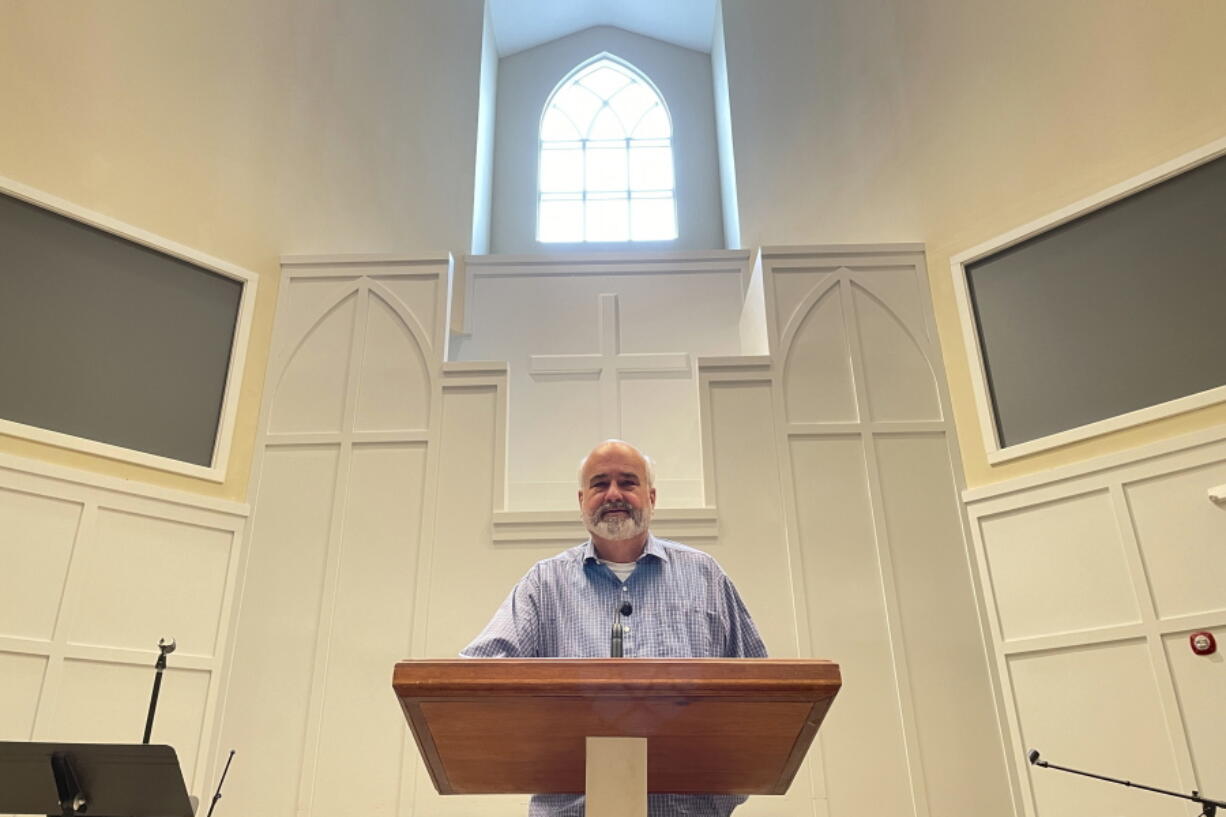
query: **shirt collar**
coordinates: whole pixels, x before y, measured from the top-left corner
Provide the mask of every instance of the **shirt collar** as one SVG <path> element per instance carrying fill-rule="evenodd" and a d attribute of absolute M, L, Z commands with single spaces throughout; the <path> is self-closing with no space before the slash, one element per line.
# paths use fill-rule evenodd
<path fill-rule="evenodd" d="M 669 561 L 667 551 L 656 537 L 649 532 L 644 548 L 637 561 L 648 555 L 653 556 L 665 562 Z M 585 563 L 599 559 L 592 541 L 590 537 L 582 546 L 581 554 L 581 561 Z"/>

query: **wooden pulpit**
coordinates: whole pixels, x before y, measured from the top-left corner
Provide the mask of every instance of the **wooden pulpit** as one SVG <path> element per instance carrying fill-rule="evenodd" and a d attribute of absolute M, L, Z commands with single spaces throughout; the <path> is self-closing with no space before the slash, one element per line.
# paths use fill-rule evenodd
<path fill-rule="evenodd" d="M 841 684 L 838 665 L 829 661 L 774 659 L 631 659 L 465 659 L 404 661 L 395 666 L 392 684 L 437 791 L 443 794 L 533 793 L 588 793 L 587 817 L 609 813 L 646 815 L 646 793 L 737 794 L 782 794 L 787 790 Z"/>

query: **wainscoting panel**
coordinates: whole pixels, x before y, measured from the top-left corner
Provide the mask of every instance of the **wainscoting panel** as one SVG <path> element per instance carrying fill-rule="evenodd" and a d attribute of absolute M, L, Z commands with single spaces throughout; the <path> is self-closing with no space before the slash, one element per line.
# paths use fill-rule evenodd
<path fill-rule="evenodd" d="M 1221 655 L 1196 656 L 1188 643 L 1192 632 L 1226 633 L 1226 561 L 1226 508 L 1211 501 L 1208 491 L 1226 482 L 1226 433 L 1215 429 L 966 494 L 993 650 L 1002 673 L 1002 713 L 1009 726 L 1011 759 L 1023 789 L 1027 814 L 1042 817 L 1085 814 L 1182 815 L 1192 812 L 1176 801 L 1031 767 L 1025 751 L 1037 747 L 1049 761 L 1178 791 L 1200 790 L 1213 797 L 1226 787 L 1226 711 L 1221 704 L 1226 686 L 1226 664 Z"/>
<path fill-rule="evenodd" d="M 1105 771 L 1113 776 L 1159 786 L 1178 778 L 1178 765 L 1149 651 L 1143 639 L 1130 640 L 1010 656 L 1009 668 L 1026 745 L 1040 750 L 1052 763 Z M 1080 777 L 1031 767 L 1036 807 L 1044 817 L 1080 817 L 1088 813 L 1132 817 L 1180 817 L 1188 812 L 1180 802 Z M 1128 701 L 1126 714 L 1118 705 Z"/>
<path fill-rule="evenodd" d="M 764 248 L 754 275 L 762 276 L 776 406 L 776 427 L 802 654 L 834 658 L 843 668 L 845 686 L 820 735 L 823 774 L 814 776 L 823 807 L 835 815 L 857 813 L 866 801 L 891 814 L 1005 813 L 1014 799 L 1000 752 L 1001 739 L 962 513 L 958 504 L 959 468 L 927 290 L 922 247 L 915 245 Z"/>
<path fill-rule="evenodd" d="M 1205 500 L 1206 487 L 1226 483 L 1226 462 L 1210 464 L 1125 484 L 1124 490 L 1157 614 L 1160 619 L 1173 619 L 1183 616 L 1226 613 L 1226 545 L 1226 514 L 1221 507 Z"/>
<path fill-rule="evenodd" d="M 243 605 L 234 623 L 236 635 L 216 764 L 222 763 L 224 749 L 237 748 L 244 771 L 228 781 L 227 797 L 247 814 L 397 814 L 413 812 L 417 763 L 407 751 L 412 744 L 390 688 L 392 664 L 421 650 L 413 641 L 418 585 L 431 572 L 420 543 L 433 540 L 436 456 L 450 263 L 447 258 L 410 259 L 366 256 L 285 259 L 254 479 L 255 507 Z"/>
<path fill-rule="evenodd" d="M 1014 510 L 995 516 L 980 516 L 979 523 L 986 546 L 985 560 L 996 602 L 995 611 L 1004 641 L 1138 623 L 1140 618 L 1109 493 L 1104 490 L 1047 503 L 1039 507 Z"/>
<path fill-rule="evenodd" d="M 143 737 L 160 638 L 177 642 L 163 679 L 151 742 L 170 744 L 177 751 L 189 791 L 202 798 L 213 782 L 208 765 L 215 739 L 214 724 L 221 687 L 221 668 L 229 643 L 228 625 L 237 589 L 248 507 L 8 456 L 0 458 L 0 622 L 0 671 L 5 691 L 0 697 L 0 734 L 5 740 L 84 741 L 137 744 Z"/>

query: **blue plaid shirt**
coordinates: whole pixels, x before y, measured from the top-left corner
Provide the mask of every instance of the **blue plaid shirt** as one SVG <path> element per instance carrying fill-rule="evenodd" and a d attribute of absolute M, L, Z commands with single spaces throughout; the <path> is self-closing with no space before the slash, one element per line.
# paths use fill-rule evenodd
<path fill-rule="evenodd" d="M 650 536 L 632 574 L 624 582 L 599 561 L 591 540 L 535 565 L 513 589 L 484 630 L 460 654 L 466 657 L 550 657 L 583 658 L 608 657 L 614 607 L 628 600 L 633 612 L 624 618 L 623 656 L 630 657 L 766 657 L 765 646 L 732 582 L 711 556 L 682 544 Z M 649 794 L 648 817 L 727 817 L 745 796 Z M 585 811 L 582 795 L 535 795 L 530 802 L 529 817 L 582 817 Z"/>

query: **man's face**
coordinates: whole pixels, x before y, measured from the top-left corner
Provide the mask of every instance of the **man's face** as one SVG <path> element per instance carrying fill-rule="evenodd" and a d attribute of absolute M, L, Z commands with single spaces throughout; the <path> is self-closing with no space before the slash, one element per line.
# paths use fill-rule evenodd
<path fill-rule="evenodd" d="M 651 519 L 656 495 L 655 489 L 648 486 L 646 464 L 636 452 L 623 446 L 609 445 L 598 449 L 590 456 L 583 470 L 582 485 L 579 491 L 579 502 L 586 529 L 595 536 L 614 541 L 632 539 L 646 532 Z"/>

